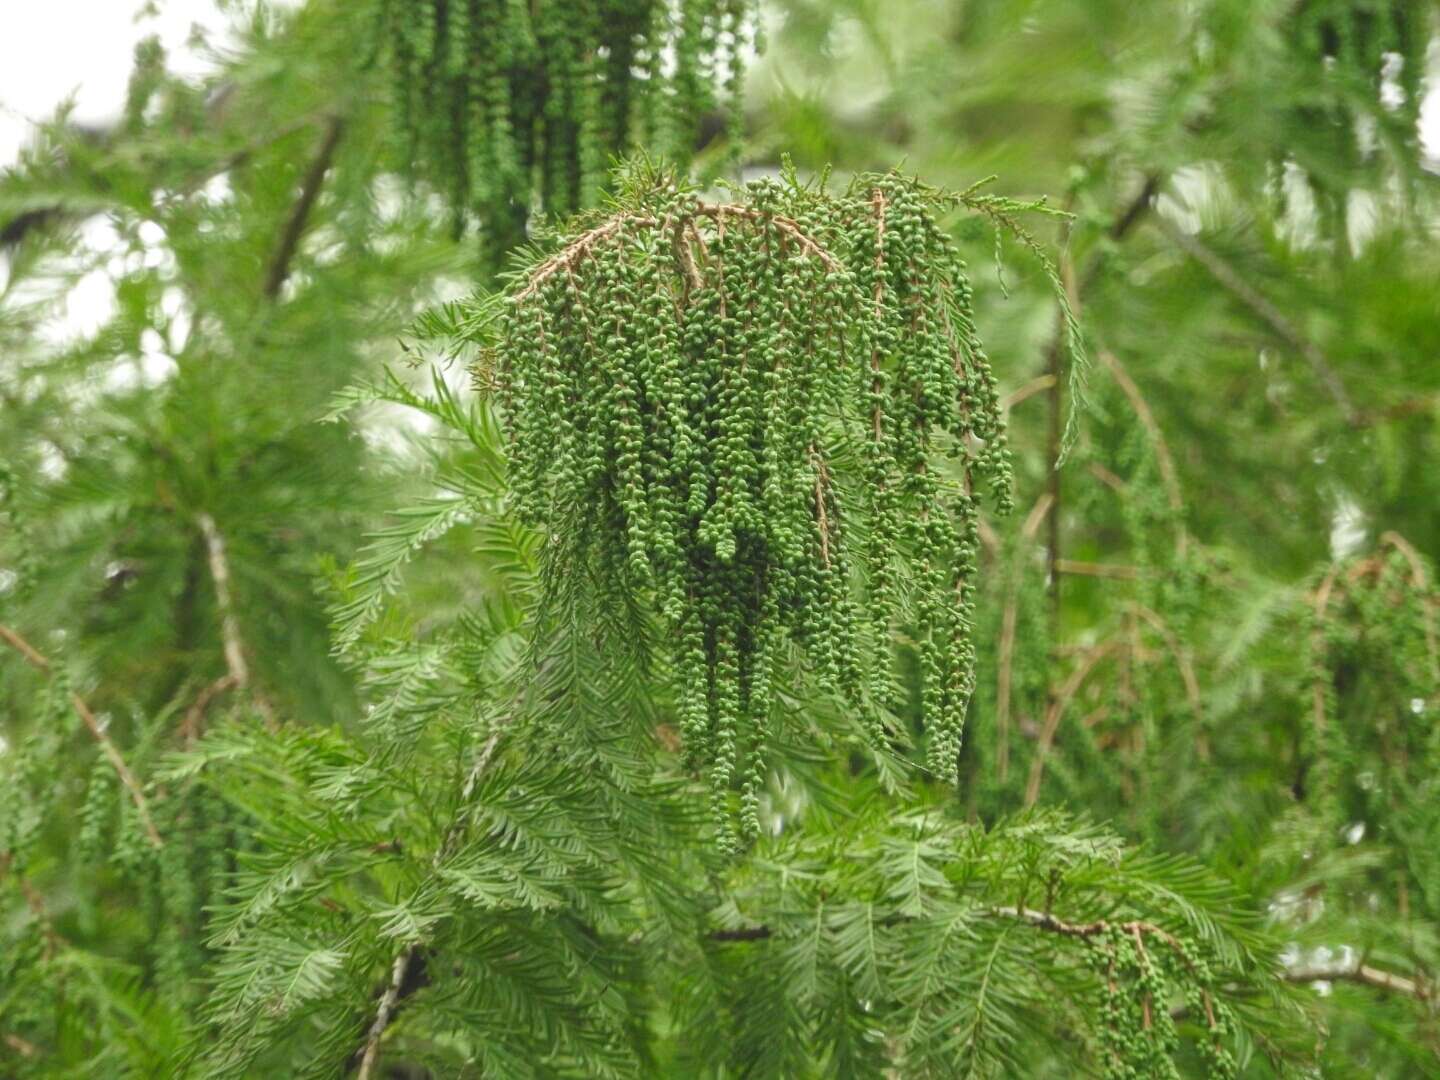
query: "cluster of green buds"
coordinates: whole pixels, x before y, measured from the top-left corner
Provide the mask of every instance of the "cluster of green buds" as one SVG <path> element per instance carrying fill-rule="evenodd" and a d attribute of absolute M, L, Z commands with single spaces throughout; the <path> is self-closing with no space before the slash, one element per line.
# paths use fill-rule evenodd
<path fill-rule="evenodd" d="M 510 480 L 520 515 L 547 532 L 553 578 L 596 581 L 622 604 L 643 596 L 659 617 L 674 666 L 679 727 L 689 756 L 708 773 L 725 843 L 734 843 L 732 796 L 739 792 L 741 834 L 755 833 L 777 672 L 793 643 L 819 689 L 858 711 L 877 750 L 890 740 L 886 718 L 896 701 L 892 653 L 900 635 L 914 643 L 921 663 L 929 769 L 953 782 L 963 722 L 974 682 L 973 599 L 980 497 L 987 491 L 1001 509 L 1009 507 L 1010 465 L 993 375 L 976 330 L 964 268 L 935 218 L 950 202 L 912 180 L 889 174 L 858 178 L 843 195 L 787 179 L 750 184 L 725 203 L 707 202 L 663 175 L 627 193 L 608 215 L 585 218 L 556 251 L 517 272 L 494 332 L 495 377 L 511 437 Z"/>
<path fill-rule="evenodd" d="M 1214 994 L 1212 972 L 1195 946 L 1145 922 L 1103 924 L 1087 939 L 1088 963 L 1099 980 L 1102 1004 L 1098 1016 L 1100 1057 L 1105 1080 L 1180 1080 L 1176 1060 L 1182 1045 L 1175 1018 L 1183 1011 L 1202 1033 L 1194 1045 L 1209 1080 L 1232 1080 L 1238 1069 L 1229 1047 L 1235 1031 L 1232 1010 Z"/>
<path fill-rule="evenodd" d="M 697 147 L 705 119 L 728 112 L 731 135 L 737 134 L 745 51 L 753 36 L 754 14 L 749 0 L 372 0 L 372 31 L 388 82 L 391 111 L 401 159 L 446 196 L 459 223 L 477 221 L 497 259 L 524 240 L 528 216 L 537 205 L 546 213 L 567 215 L 596 204 L 611 159 L 639 144 L 684 163 Z"/>

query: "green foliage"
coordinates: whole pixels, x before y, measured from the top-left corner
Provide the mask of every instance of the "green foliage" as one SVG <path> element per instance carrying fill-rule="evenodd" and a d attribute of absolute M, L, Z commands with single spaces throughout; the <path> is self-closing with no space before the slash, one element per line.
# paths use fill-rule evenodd
<path fill-rule="evenodd" d="M 744 60 L 755 18 L 750 0 L 540 0 L 372 0 L 375 47 L 390 85 L 390 105 L 401 158 L 445 195 L 459 222 L 474 218 L 499 256 L 524 241 L 526 221 L 537 205 L 549 214 L 568 215 L 596 204 L 612 158 L 641 145 L 688 164 L 700 140 L 702 125 L 723 107 L 732 136 L 738 129 Z"/>
<path fill-rule="evenodd" d="M 62 109 L 0 177 L 0 910 L 0 1076 L 77 1076 L 1411 1077 L 1436 1073 L 1440 912 L 1439 391 L 1435 156 L 1417 124 L 1434 106 L 1435 0 L 1223 0 L 1141 6 L 1125 0 L 671 0 L 223 3 L 232 25 L 200 78 L 182 78 L 150 38 L 112 126 L 82 129 Z"/>

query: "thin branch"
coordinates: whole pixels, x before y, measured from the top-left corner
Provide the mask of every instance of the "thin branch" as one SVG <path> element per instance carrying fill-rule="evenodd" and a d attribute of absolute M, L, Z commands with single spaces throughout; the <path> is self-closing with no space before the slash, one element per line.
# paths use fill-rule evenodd
<path fill-rule="evenodd" d="M 403 1001 L 424 983 L 414 976 L 416 964 L 423 962 L 423 944 L 418 942 L 411 945 L 394 958 L 390 979 L 380 996 L 375 1016 L 368 1029 L 364 1043 L 352 1060 L 358 1064 L 357 1080 L 369 1080 L 377 1060 L 382 1037 L 393 1021 Z M 501 735 L 501 729 L 497 728 L 488 738 L 461 786 L 459 805 L 443 840 L 432 859 L 432 868 L 438 868 L 453 851 L 464 831 L 465 811 L 481 775 L 493 756 Z"/>
<path fill-rule="evenodd" d="M 1057 318 L 1055 333 L 1046 352 L 1045 371 L 1015 395 L 1012 405 L 1043 388 L 1049 391 L 1050 412 L 1048 417 L 1047 456 L 1051 466 L 1046 483 L 1056 508 L 1049 525 L 1047 565 L 1052 604 L 1051 617 L 1051 640 L 1058 645 L 1059 639 L 1060 599 L 1059 576 L 1056 565 L 1060 557 L 1062 535 L 1060 510 L 1062 491 L 1057 463 L 1063 448 L 1064 436 L 1062 416 L 1063 390 L 1060 377 L 1067 332 L 1063 311 Z M 1109 240 L 1116 243 L 1124 239 L 1152 208 L 1161 180 L 1159 173 L 1148 173 L 1140 189 L 1116 219 L 1108 231 Z M 1102 262 L 1092 257 L 1083 272 L 1078 273 L 1067 255 L 1061 260 L 1060 271 L 1072 311 L 1078 319 L 1083 295 L 1095 281 L 1101 270 Z"/>
<path fill-rule="evenodd" d="M 1126 482 L 1112 471 L 1095 461 L 1087 462 L 1087 468 L 1090 473 L 1114 491 L 1122 495 L 1126 492 L 1127 486 Z"/>
<path fill-rule="evenodd" d="M 175 189 L 181 196 L 187 196 L 195 193 L 216 177 L 231 171 L 246 163 L 257 153 L 275 143 L 312 125 L 328 112 L 312 114 L 253 139 L 223 158 L 195 174 Z"/>
<path fill-rule="evenodd" d="M 771 928 L 765 925 L 750 927 L 744 927 L 735 929 L 714 931 L 709 934 L 709 939 L 718 942 L 745 942 L 770 939 L 773 935 Z"/>
<path fill-rule="evenodd" d="M 1122 213 L 1110 227 L 1109 236 L 1112 241 L 1120 241 L 1135 227 L 1154 204 L 1154 199 L 1159 190 L 1160 180 L 1159 174 L 1151 173 L 1145 179 L 1140 189 Z"/>
<path fill-rule="evenodd" d="M 231 171 L 246 163 L 258 152 L 314 123 L 319 114 L 312 114 L 263 134 L 216 161 L 210 163 L 172 186 L 164 176 L 146 185 L 159 192 L 162 200 L 171 192 L 183 198 L 194 194 L 215 177 Z M 84 218 L 98 214 L 99 210 L 73 209 L 61 201 L 23 211 L 7 221 L 0 221 L 0 249 L 17 244 L 31 231 L 61 217 Z M 103 164 L 88 170 L 92 176 L 103 176 L 106 172 Z M 125 146 L 112 148 L 115 154 L 124 156 L 129 152 Z"/>
<path fill-rule="evenodd" d="M 163 841 L 154 823 L 143 788 L 116 746 L 84 700 L 73 689 L 69 695 L 72 706 L 98 744 L 131 797 L 150 843 L 157 849 L 163 846 Z M 54 671 L 50 661 L 12 629 L 0 623 L 0 638 L 13 648 L 35 668 L 48 676 Z"/>
<path fill-rule="evenodd" d="M 1103 363 L 1115 379 L 1147 433 L 1154 449 L 1171 510 L 1177 515 L 1177 548 L 1183 558 L 1188 546 L 1188 535 L 1180 516 L 1183 512 L 1184 504 L 1176 467 L 1167 442 L 1160 427 L 1139 388 L 1115 354 L 1103 348 L 1099 353 Z"/>
<path fill-rule="evenodd" d="M 997 907 L 986 909 L 986 914 L 1018 919 L 1040 929 L 1067 936 L 1085 939 L 1103 934 L 1113 929 L 1117 929 L 1140 938 L 1153 937 L 1185 956 L 1183 945 L 1174 935 L 1155 924 L 1144 920 L 1130 920 L 1119 922 L 1099 919 L 1086 923 L 1069 922 L 1059 918 L 1050 913 L 1022 907 Z"/>
<path fill-rule="evenodd" d="M 1110 921 L 1103 918 L 1084 923 L 1067 921 L 1047 911 L 1041 911 L 1023 906 L 997 906 L 976 909 L 975 913 L 980 916 L 1016 920 L 1045 931 L 1079 939 L 1088 939 L 1118 929 L 1128 934 L 1155 938 L 1185 956 L 1183 945 L 1173 934 L 1156 924 L 1143 920 Z M 711 931 L 707 936 L 710 941 L 728 943 L 768 940 L 775 936 L 773 928 L 765 923 L 737 928 Z M 906 916 L 894 915 L 876 921 L 876 925 L 887 927 L 910 921 Z"/>
<path fill-rule="evenodd" d="M 672 230 L 672 241 L 677 250 L 677 258 L 688 285 L 697 287 L 698 271 L 685 239 L 686 231 L 699 218 L 713 218 L 721 229 L 726 218 L 738 218 L 772 226 L 797 244 L 801 251 L 816 258 L 831 272 L 838 272 L 842 267 L 829 252 L 817 243 L 791 218 L 741 205 L 740 204 L 699 204 L 686 213 L 660 219 L 653 216 L 624 213 L 615 215 L 581 235 L 536 267 L 520 290 L 511 297 L 511 303 L 522 303 L 535 296 L 548 280 L 561 271 L 572 271 L 598 246 L 621 235 L 627 227 L 647 229 L 659 227 Z"/>
<path fill-rule="evenodd" d="M 16 632 L 3 624 L 0 624 L 0 640 L 3 640 L 19 653 L 29 663 L 36 668 L 48 674 L 50 667 L 49 661 Z"/>
<path fill-rule="evenodd" d="M 739 217 L 758 223 L 771 225 L 796 242 L 802 251 L 820 261 L 830 272 L 837 272 L 842 269 L 839 263 L 829 252 L 810 237 L 795 220 L 785 216 L 737 204 L 700 204 L 692 211 L 695 217 L 714 217 L 720 222 L 726 217 Z"/>
<path fill-rule="evenodd" d="M 1363 411 L 1355 420 L 1355 424 L 1360 427 L 1369 427 L 1440 409 L 1440 394 L 1426 394 L 1403 400 L 1393 405 L 1379 409 Z"/>
<path fill-rule="evenodd" d="M 1412 997 L 1427 1002 L 1433 999 L 1434 986 L 1418 977 L 1410 977 L 1390 972 L 1358 962 L 1352 965 L 1319 965 L 1285 970 L 1284 976 L 1287 981 L 1298 983 L 1329 982 L 1345 981 Z"/>
<path fill-rule="evenodd" d="M 1132 566 L 1063 559 L 1056 560 L 1055 567 L 1056 572 L 1062 574 L 1132 580 L 1140 576 L 1140 570 Z"/>
<path fill-rule="evenodd" d="M 826 500 L 829 484 L 828 470 L 825 462 L 812 444 L 809 449 L 811 460 L 815 468 L 814 496 L 816 517 L 823 565 L 828 569 L 830 565 L 830 547 L 831 525 L 829 521 L 826 506 Z"/>
<path fill-rule="evenodd" d="M 1250 284 L 1222 257 L 1197 237 L 1178 228 L 1162 217 L 1156 217 L 1161 229 L 1172 241 L 1206 270 L 1217 283 L 1227 290 L 1294 350 L 1303 357 L 1326 388 L 1348 423 L 1358 426 L 1362 420 L 1337 372 L 1323 351 L 1298 328 L 1277 306 Z"/>
<path fill-rule="evenodd" d="M 1055 374 L 1047 372 L 1030 380 L 1000 400 L 1001 411 L 1009 411 L 1015 406 L 1035 395 L 1052 388 L 1055 384 Z"/>
<path fill-rule="evenodd" d="M 1159 614 L 1146 606 L 1137 603 L 1132 605 L 1134 612 L 1152 627 L 1162 639 L 1175 662 L 1185 688 L 1188 703 L 1195 715 L 1197 722 L 1203 725 L 1204 715 L 1201 693 L 1197 676 L 1190 658 L 1178 638 Z"/>
<path fill-rule="evenodd" d="M 231 688 L 243 691 L 251 689 L 250 674 L 231 592 L 231 575 L 224 539 L 211 515 L 202 511 L 196 518 L 204 542 L 220 620 L 223 653 L 228 673 L 206 688 L 187 713 L 184 728 L 188 737 L 198 735 L 204 711 L 217 695 Z M 274 712 L 264 696 L 251 690 L 257 707 L 271 727 L 275 726 Z"/>
<path fill-rule="evenodd" d="M 653 227 L 663 223 L 652 216 L 623 214 L 613 217 L 584 233 L 558 252 L 541 263 L 530 275 L 524 287 L 510 299 L 512 303 L 520 304 L 536 294 L 552 276 L 563 270 L 571 270 L 599 244 L 618 235 L 627 224 L 642 227 Z"/>
<path fill-rule="evenodd" d="M 1032 807 L 1038 799 L 1045 761 L 1066 708 L 1096 665 L 1117 647 L 1117 642 L 1107 641 L 1091 649 L 1054 696 L 1049 706 L 1034 757 L 1028 781 L 1024 804 L 1026 808 Z"/>
<path fill-rule="evenodd" d="M 396 956 L 392 966 L 392 977 L 381 997 L 376 1015 L 369 1028 L 359 1064 L 358 1074 L 359 1080 L 368 1080 L 376 1061 L 380 1041 L 394 1013 L 402 989 L 407 979 L 409 968 L 418 950 L 418 946 L 414 946 Z"/>
<path fill-rule="evenodd" d="M 1047 400 L 1048 404 L 1046 448 L 1047 474 L 1047 489 L 1052 512 L 1049 517 L 1046 549 L 1047 585 L 1050 601 L 1050 641 L 1058 645 L 1061 634 L 1062 593 L 1057 565 L 1061 557 L 1062 535 L 1062 492 L 1061 462 L 1066 452 L 1065 388 L 1064 372 L 1067 338 L 1067 312 L 1063 307 L 1056 315 L 1056 329 L 1047 354 L 1045 378 L 1048 382 Z M 1070 300 L 1070 311 L 1078 313 L 1080 304 L 1073 262 L 1069 255 L 1069 226 L 1061 252 L 1059 272 Z"/>
<path fill-rule="evenodd" d="M 186 745 L 190 745 L 200 736 L 205 715 L 213 701 L 222 694 L 236 687 L 237 683 L 234 674 L 227 673 L 203 688 L 187 711 L 180 729 L 182 739 Z"/>
<path fill-rule="evenodd" d="M 230 574 L 224 541 L 211 514 L 201 512 L 196 519 L 205 542 L 209 566 L 216 595 L 217 606 L 221 619 L 222 645 L 228 671 L 235 684 L 242 689 L 249 685 L 249 676 L 237 620 L 234 612 L 230 588 Z"/>
<path fill-rule="evenodd" d="M 26 904 L 38 925 L 45 942 L 44 950 L 46 959 L 50 959 L 66 943 L 55 928 L 50 913 L 43 896 L 29 879 L 22 873 L 13 868 L 13 853 L 8 851 L 0 855 L 0 880 L 13 873 Z"/>
<path fill-rule="evenodd" d="M 290 272 L 292 262 L 325 176 L 330 168 L 345 125 L 339 116 L 330 116 L 320 146 L 303 180 L 299 197 L 294 205 L 282 231 L 276 251 L 267 273 L 261 294 L 269 301 L 276 300 Z"/>

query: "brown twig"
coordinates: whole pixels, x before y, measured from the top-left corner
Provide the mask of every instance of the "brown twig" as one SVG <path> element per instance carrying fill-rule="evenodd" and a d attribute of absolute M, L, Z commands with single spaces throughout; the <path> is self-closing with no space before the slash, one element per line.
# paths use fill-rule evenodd
<path fill-rule="evenodd" d="M 358 1068 L 358 1080 L 368 1080 L 375 1064 L 381 1039 L 392 1018 L 401 992 L 418 949 L 413 946 L 395 957 L 392 967 L 392 976 L 381 997 L 377 1013 L 368 1030 Z"/>
<path fill-rule="evenodd" d="M 12 1033 L 6 1033 L 3 1038 L 6 1045 L 23 1057 L 36 1057 L 39 1053 L 39 1048 L 21 1037 Z"/>
<path fill-rule="evenodd" d="M 1126 482 L 1115 473 L 1099 463 L 1091 460 L 1087 465 L 1088 471 L 1108 487 L 1122 495 L 1126 492 L 1127 486 Z"/>
<path fill-rule="evenodd" d="M 1036 395 L 1053 387 L 1055 383 L 1055 375 L 1051 373 L 1046 373 L 1032 379 L 1001 399 L 1000 406 L 1002 411 L 1009 411 L 1015 406 Z"/>
<path fill-rule="evenodd" d="M 877 318 L 881 316 L 884 299 L 884 256 L 885 250 L 887 201 L 882 191 L 878 187 L 872 194 L 871 201 L 876 222 L 876 249 L 874 262 L 875 278 L 873 299 Z M 870 364 L 872 375 L 871 393 L 878 396 L 882 388 L 880 379 L 881 359 L 879 345 L 872 345 Z M 882 409 L 877 403 L 872 414 L 873 439 L 876 444 L 880 443 L 882 436 Z"/>
<path fill-rule="evenodd" d="M 1113 223 L 1109 231 L 1110 238 L 1115 241 L 1121 240 L 1134 228 L 1153 205 L 1155 196 L 1158 192 L 1161 180 L 1158 174 L 1152 173 L 1147 175 L 1140 189 L 1122 213 Z"/>
<path fill-rule="evenodd" d="M 522 288 L 511 297 L 511 303 L 523 303 L 535 295 L 551 277 L 562 270 L 571 271 L 599 245 L 620 235 L 627 228 L 666 228 L 672 230 L 672 240 L 677 249 L 677 259 L 689 286 L 698 287 L 700 283 L 699 271 L 689 250 L 686 233 L 699 218 L 714 219 L 721 228 L 726 218 L 737 218 L 770 225 L 795 242 L 802 252 L 818 259 L 830 272 L 838 272 L 842 267 L 833 256 L 804 232 L 798 223 L 791 218 L 741 205 L 740 204 L 699 204 L 685 213 L 668 215 L 662 220 L 653 216 L 624 213 L 615 215 L 579 236 L 534 269 Z"/>
<path fill-rule="evenodd" d="M 807 235 L 797 222 L 789 217 L 736 204 L 700 204 L 693 211 L 694 216 L 715 218 L 736 217 L 771 225 L 795 241 L 801 250 L 823 263 L 830 272 L 838 272 L 841 268 L 840 264 L 829 252 Z"/>
<path fill-rule="evenodd" d="M 1375 410 L 1362 411 L 1355 421 L 1357 427 L 1368 427 L 1394 420 L 1404 419 L 1411 416 L 1440 409 L 1440 394 L 1426 394 L 1403 400 L 1390 406 Z"/>
<path fill-rule="evenodd" d="M 1133 612 L 1151 626 L 1162 639 L 1175 662 L 1184 686 L 1188 702 L 1198 722 L 1202 723 L 1204 718 L 1201 692 L 1193 664 L 1176 636 L 1158 613 L 1142 604 L 1131 604 Z"/>
<path fill-rule="evenodd" d="M 708 935 L 709 939 L 718 942 L 742 942 L 766 940 L 772 937 L 773 933 L 770 927 L 766 925 L 738 928 L 737 929 L 713 931 Z"/>
<path fill-rule="evenodd" d="M 1173 934 L 1154 923 L 1139 919 L 1116 922 L 1101 918 L 1090 922 L 1072 922 L 1059 917 L 1048 911 L 1042 911 L 1024 906 L 1022 901 L 1020 905 L 977 908 L 976 915 L 1019 921 L 1042 931 L 1080 940 L 1087 940 L 1116 930 L 1134 936 L 1144 954 L 1143 940 L 1150 938 L 1160 942 L 1175 952 L 1185 966 L 1193 971 L 1194 965 L 1181 941 Z M 708 940 L 719 943 L 744 943 L 770 940 L 776 936 L 774 929 L 766 923 L 708 932 Z M 891 915 L 877 921 L 877 925 L 888 927 L 903 924 L 911 920 L 901 915 Z"/>
<path fill-rule="evenodd" d="M 1413 997 L 1424 1002 L 1432 1001 L 1435 989 L 1432 984 L 1418 977 L 1410 977 L 1390 972 L 1358 962 L 1352 965 L 1320 965 L 1286 970 L 1283 975 L 1287 981 L 1298 983 L 1329 982 L 1345 981 Z"/>
<path fill-rule="evenodd" d="M 193 743 L 201 735 L 205 715 L 213 701 L 222 694 L 238 686 L 234 674 L 227 673 L 204 687 L 186 712 L 180 731 L 182 740 L 187 746 Z"/>
<path fill-rule="evenodd" d="M 125 761 L 121 753 L 84 700 L 72 690 L 69 696 L 72 706 L 98 744 L 132 799 L 144 829 L 151 844 L 158 849 L 163 846 L 163 841 L 154 823 L 143 788 Z M 50 661 L 40 653 L 13 629 L 0 623 L 0 638 L 17 651 L 36 669 L 49 676 L 53 670 Z"/>
<path fill-rule="evenodd" d="M 1062 595 L 1057 564 L 1061 557 L 1062 533 L 1062 481 L 1060 464 L 1064 448 L 1064 364 L 1066 335 L 1064 311 L 1056 315 L 1056 331 L 1047 356 L 1047 370 L 1044 377 L 1048 380 L 1047 399 L 1048 403 L 1046 447 L 1047 489 L 1053 511 L 1048 518 L 1048 534 L 1046 547 L 1047 585 L 1050 601 L 1050 639 L 1053 644 L 1059 644 L 1061 632 Z M 1068 254 L 1062 254 L 1060 271 L 1068 292 L 1072 287 L 1074 272 Z"/>
<path fill-rule="evenodd" d="M 1184 946 L 1175 936 L 1156 924 L 1143 920 L 1131 920 L 1112 922 L 1103 918 L 1084 923 L 1068 921 L 1049 912 L 1018 905 L 978 908 L 976 914 L 989 917 L 1017 920 L 1044 931 L 1078 939 L 1088 939 L 1118 929 L 1125 933 L 1151 937 L 1184 954 Z M 707 935 L 708 939 L 717 942 L 743 942 L 767 940 L 775 936 L 773 928 L 765 924 L 713 931 Z M 903 916 L 893 916 L 879 921 L 878 925 L 896 925 L 907 921 Z"/>
<path fill-rule="evenodd" d="M 268 132 L 252 140 L 218 161 L 197 172 L 175 189 L 181 196 L 192 195 L 216 177 L 233 170 L 246 163 L 258 152 L 330 115 L 328 110 L 312 114 Z"/>
<path fill-rule="evenodd" d="M 989 914 L 1019 919 L 1040 929 L 1066 936 L 1084 939 L 1101 935 L 1115 928 L 1129 934 L 1155 938 L 1184 956 L 1184 947 L 1174 935 L 1155 924 L 1144 920 L 1129 920 L 1117 923 L 1104 919 L 1099 919 L 1085 923 L 1076 923 L 1063 920 L 1050 913 L 1022 907 L 995 907 L 987 910 Z"/>
<path fill-rule="evenodd" d="M 249 674 L 230 591 L 230 574 L 224 541 L 211 515 L 202 512 L 196 519 L 205 542 L 210 572 L 215 589 L 217 606 L 221 620 L 222 646 L 229 674 L 239 688 L 248 686 Z"/>
<path fill-rule="evenodd" d="M 1051 641 L 1059 643 L 1061 598 L 1056 562 L 1061 558 L 1061 508 L 1062 485 L 1057 466 L 1063 446 L 1064 437 L 1062 370 L 1067 330 L 1064 312 L 1057 314 L 1055 333 L 1045 354 L 1045 370 L 1037 379 L 1048 392 L 1049 409 L 1047 439 L 1047 457 L 1051 466 L 1046 482 L 1055 505 L 1055 511 L 1049 519 L 1047 566 L 1051 596 Z M 1128 235 L 1150 210 L 1161 181 L 1158 174 L 1149 173 L 1140 189 L 1108 230 L 1110 241 L 1118 242 Z M 1101 269 L 1101 261 L 1092 258 L 1084 272 L 1077 274 L 1068 254 L 1062 254 L 1059 270 L 1073 312 L 1078 318 L 1083 293 L 1093 284 Z"/>
<path fill-rule="evenodd" d="M 1024 806 L 1028 808 L 1033 806 L 1038 799 L 1046 757 L 1052 745 L 1065 709 L 1098 663 L 1116 649 L 1117 643 L 1112 640 L 1097 645 L 1089 651 L 1051 700 L 1037 746 L 1027 785 Z"/>
<path fill-rule="evenodd" d="M 536 294 L 552 276 L 563 270 L 572 270 L 595 246 L 617 235 L 628 225 L 640 227 L 652 227 L 664 224 L 661 220 L 650 216 L 623 214 L 613 217 L 584 233 L 558 252 L 541 263 L 530 275 L 524 288 L 512 297 L 512 303 L 522 303 Z"/>
<path fill-rule="evenodd" d="M 1064 559 L 1056 560 L 1055 569 L 1057 573 L 1071 575 L 1133 580 L 1140 576 L 1140 570 L 1133 566 Z"/>
<path fill-rule="evenodd" d="M 265 278 L 262 294 L 267 300 L 275 301 L 290 273 L 292 262 L 325 176 L 330 168 L 343 131 L 344 123 L 340 117 L 332 115 L 327 122 L 320 146 L 302 182 L 299 196 L 282 230 L 278 244 Z"/>
<path fill-rule="evenodd" d="M 1143 971 L 1148 972 L 1150 964 L 1148 954 L 1144 945 L 1144 935 L 1140 930 L 1137 924 L 1133 923 L 1128 927 L 1136 945 L 1138 959 Z M 1147 990 L 1142 999 L 1142 1013 L 1143 1029 L 1148 1031 L 1153 1026 L 1151 994 Z"/>
<path fill-rule="evenodd" d="M 1176 467 L 1167 442 L 1153 413 L 1138 387 L 1116 355 L 1106 348 L 1099 351 L 1102 362 L 1114 377 L 1148 435 L 1153 446 L 1171 510 L 1176 514 L 1177 548 L 1181 556 L 1185 555 L 1188 545 L 1188 534 L 1180 517 L 1183 512 L 1184 503 Z"/>
<path fill-rule="evenodd" d="M 220 620 L 222 647 L 228 673 L 205 689 L 187 714 L 185 724 L 186 735 L 198 735 L 204 712 L 215 696 L 228 689 L 249 690 L 257 708 L 271 728 L 275 728 L 275 715 L 266 698 L 251 688 L 250 674 L 231 592 L 231 575 L 224 539 L 211 515 L 203 512 L 195 518 L 204 542 Z"/>
<path fill-rule="evenodd" d="M 682 217 L 675 219 L 671 227 L 672 245 L 677 262 L 680 266 L 685 279 L 687 292 L 700 289 L 703 285 L 703 280 L 695 260 L 694 253 L 686 237 L 688 232 L 694 232 L 693 223 Z"/>

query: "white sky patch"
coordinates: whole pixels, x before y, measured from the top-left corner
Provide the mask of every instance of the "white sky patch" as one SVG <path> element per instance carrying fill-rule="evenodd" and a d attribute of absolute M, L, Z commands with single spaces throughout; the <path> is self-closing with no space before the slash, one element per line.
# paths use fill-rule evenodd
<path fill-rule="evenodd" d="M 1330 544 L 1333 558 L 1338 561 L 1349 557 L 1359 550 L 1367 535 L 1365 515 L 1357 503 L 1347 495 L 1341 495 L 1331 518 Z"/>
<path fill-rule="evenodd" d="M 1440 171 L 1440 40 L 1432 39 L 1427 52 L 1427 70 L 1420 113 L 1420 134 L 1422 149 L 1428 160 Z"/>
<path fill-rule="evenodd" d="M 150 35 L 158 35 L 166 50 L 169 70 L 185 76 L 201 76 L 209 68 L 204 56 L 185 46 L 195 25 L 214 32 L 225 25 L 214 0 L 156 0 L 157 15 L 136 19 L 140 4 L 129 0 L 46 0 L 36 3 L 6 4 L 4 33 L 0 35 L 0 166 L 14 161 L 34 122 L 47 119 L 68 95 L 75 95 L 74 121 L 85 126 L 102 126 L 114 121 L 123 107 L 136 42 Z"/>

